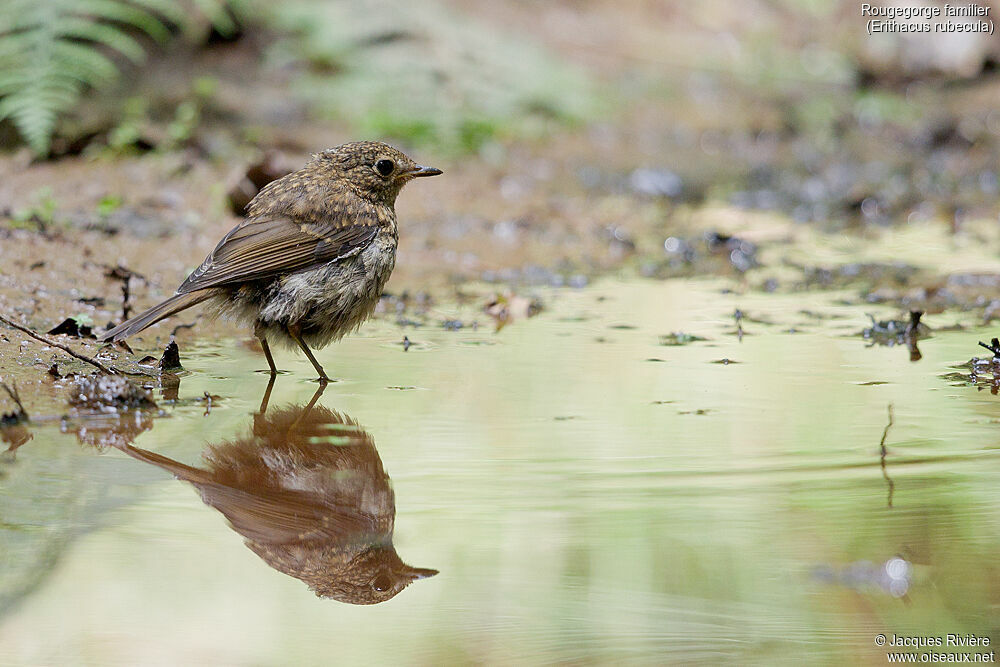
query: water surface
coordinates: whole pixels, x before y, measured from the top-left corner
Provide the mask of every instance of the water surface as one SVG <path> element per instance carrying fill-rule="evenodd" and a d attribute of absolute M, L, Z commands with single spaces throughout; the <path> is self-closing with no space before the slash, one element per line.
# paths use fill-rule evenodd
<path fill-rule="evenodd" d="M 337 381 L 318 396 L 314 406 L 343 416 L 369 439 L 394 491 L 395 524 L 390 540 L 404 563 L 440 573 L 414 580 L 384 603 L 360 606 L 317 597 L 304 580 L 280 571 L 243 543 L 249 531 L 231 528 L 225 511 L 203 501 L 197 487 L 126 451 L 82 445 L 73 425 L 39 418 L 30 426 L 33 437 L 2 464 L 0 655 L 7 664 L 177 664 L 326 664 L 332 661 L 432 663 L 447 661 L 815 662 L 884 661 L 874 635 L 972 633 L 999 638 L 1000 397 L 946 377 L 992 334 L 989 330 L 938 331 L 920 343 L 921 360 L 913 363 L 906 347 L 868 346 L 858 333 L 868 324 L 864 307 L 844 305 L 844 294 L 747 295 L 728 292 L 722 281 L 605 281 L 583 290 L 542 290 L 544 312 L 498 331 L 476 310 L 440 307 L 428 326 L 402 328 L 385 318 L 318 356 Z M 176 404 L 155 394 L 164 414 L 134 428 L 131 446 L 203 470 L 203 452 L 252 437 L 267 379 L 263 357 L 229 340 L 182 351 L 185 368 Z M 286 353 L 266 411 L 307 409 L 316 392 L 307 360 Z M 350 447 L 352 436 L 327 425 L 307 438 L 316 447 Z M 705 338 L 682 345 L 661 345 L 661 338 L 677 331 Z M 348 473 L 306 462 L 303 467 L 335 481 Z M 454 331 L 433 324 L 435 318 L 480 322 Z M 967 319 L 943 314 L 926 320 L 938 329 Z M 374 512 L 386 518 L 385 486 L 371 482 L 380 504 Z M 732 314 L 736 307 L 745 314 L 740 340 Z M 205 391 L 216 397 L 206 415 Z"/>

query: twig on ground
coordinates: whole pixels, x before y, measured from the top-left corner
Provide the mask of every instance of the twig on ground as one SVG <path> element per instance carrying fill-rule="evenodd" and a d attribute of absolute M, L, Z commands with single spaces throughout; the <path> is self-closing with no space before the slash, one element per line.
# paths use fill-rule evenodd
<path fill-rule="evenodd" d="M 50 346 L 57 348 L 69 354 L 73 357 L 94 366 L 103 372 L 109 374 L 124 374 L 124 372 L 115 368 L 106 366 L 94 359 L 76 352 L 69 347 L 46 338 L 34 332 L 29 329 L 10 320 L 2 315 L 0 315 L 0 321 L 38 341 Z"/>

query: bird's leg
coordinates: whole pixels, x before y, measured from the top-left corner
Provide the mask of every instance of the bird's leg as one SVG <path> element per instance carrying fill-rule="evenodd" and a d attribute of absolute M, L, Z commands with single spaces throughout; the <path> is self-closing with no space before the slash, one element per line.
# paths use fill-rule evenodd
<path fill-rule="evenodd" d="M 255 323 L 254 329 L 254 333 L 258 338 L 270 369 L 270 372 L 273 379 L 277 372 L 276 366 L 271 353 L 268 342 L 259 323 Z"/>
<path fill-rule="evenodd" d="M 320 382 L 310 401 L 305 407 L 289 428 L 288 432 L 290 435 L 309 414 L 317 402 L 324 392 L 327 386 L 326 382 Z"/>
<path fill-rule="evenodd" d="M 301 327 L 297 325 L 292 325 L 288 326 L 288 334 L 295 340 L 312 364 L 319 375 L 320 384 L 324 384 L 330 381 L 323 368 L 316 359 L 312 352 L 301 337 Z"/>
<path fill-rule="evenodd" d="M 276 374 L 272 373 L 269 377 L 269 379 L 258 413 L 261 415 L 265 414 L 268 407 L 270 397 L 274 384 L 275 384 Z"/>
<path fill-rule="evenodd" d="M 326 389 L 325 385 L 321 385 L 317 389 L 309 402 L 303 410 L 303 415 L 307 415 L 312 409 L 315 405 Z"/>

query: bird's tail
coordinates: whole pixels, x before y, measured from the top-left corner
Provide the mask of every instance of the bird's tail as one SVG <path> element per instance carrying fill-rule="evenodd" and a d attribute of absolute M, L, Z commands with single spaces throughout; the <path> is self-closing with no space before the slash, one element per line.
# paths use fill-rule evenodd
<path fill-rule="evenodd" d="M 158 467 L 172 474 L 178 479 L 196 484 L 200 483 L 207 484 L 212 482 L 210 473 L 204 470 L 184 464 L 156 453 L 129 445 L 120 445 L 119 449 L 133 458 Z"/>
<path fill-rule="evenodd" d="M 201 290 L 194 292 L 179 294 L 174 296 L 106 332 L 98 339 L 102 342 L 111 341 L 116 342 L 124 339 L 175 313 L 202 302 L 213 296 L 213 290 Z"/>

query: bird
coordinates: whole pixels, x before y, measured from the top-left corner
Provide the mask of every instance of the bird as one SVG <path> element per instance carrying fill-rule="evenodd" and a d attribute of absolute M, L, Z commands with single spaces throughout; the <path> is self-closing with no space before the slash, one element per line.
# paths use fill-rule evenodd
<path fill-rule="evenodd" d="M 316 403 L 323 390 L 322 385 L 307 405 L 293 404 L 267 411 L 270 386 L 248 434 L 207 446 L 203 452 L 204 468 L 187 465 L 162 455 L 127 444 L 115 445 L 133 458 L 160 468 L 195 487 L 205 503 L 222 513 L 252 551 L 271 567 L 306 583 L 317 596 L 353 604 L 370 605 L 390 600 L 414 581 L 438 575 L 437 569 L 412 567 L 401 560 L 393 545 L 395 496 L 372 437 L 351 418 Z"/>
<path fill-rule="evenodd" d="M 440 175 L 441 169 L 418 164 L 402 152 L 378 140 L 347 143 L 315 154 L 303 168 L 270 182 L 247 204 L 247 217 L 226 234 L 200 266 L 185 279 L 172 297 L 101 334 L 100 342 L 119 342 L 163 319 L 195 305 L 208 301 L 211 313 L 252 327 L 259 340 L 272 375 L 278 373 L 269 344 L 301 349 L 325 383 L 330 379 L 310 348 L 320 348 L 355 330 L 370 316 L 395 265 L 398 231 L 394 205 L 401 188 L 412 179 Z"/>

